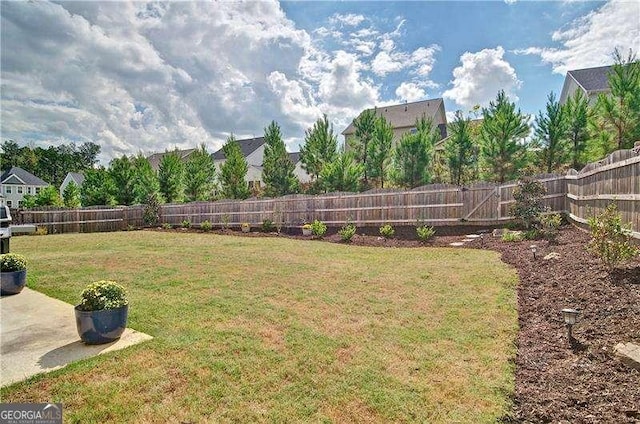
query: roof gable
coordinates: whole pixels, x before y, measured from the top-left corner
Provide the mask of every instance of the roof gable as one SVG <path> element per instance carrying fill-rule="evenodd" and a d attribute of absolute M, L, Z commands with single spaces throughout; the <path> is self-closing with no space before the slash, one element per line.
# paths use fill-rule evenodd
<path fill-rule="evenodd" d="M 603 66 L 601 67 L 590 68 L 575 70 L 571 70 L 567 72 L 587 93 L 592 92 L 604 91 L 609 90 L 609 76 L 612 66 Z"/>
<path fill-rule="evenodd" d="M 406 103 L 395 105 L 376 107 L 373 109 L 377 116 L 382 116 L 395 128 L 407 128 L 415 126 L 415 121 L 424 115 L 428 118 L 433 119 L 435 125 L 446 124 L 446 122 L 440 122 L 437 116 L 439 109 L 443 106 L 443 102 L 442 98 L 438 98 L 428 100 L 410 103 Z M 344 135 L 355 133 L 355 127 L 352 122 L 342 133 Z"/>
<path fill-rule="evenodd" d="M 182 161 L 186 161 L 190 155 L 192 153 L 197 149 L 193 148 L 192 149 L 178 150 L 173 150 L 168 152 L 156 153 L 150 155 L 147 158 L 153 170 L 158 170 L 163 157 L 168 154 L 177 153 Z"/>
<path fill-rule="evenodd" d="M 236 141 L 240 146 L 242 153 L 245 158 L 247 157 L 265 143 L 264 137 L 256 137 L 256 138 L 237 140 Z M 226 159 L 224 152 L 222 148 L 215 152 L 211 155 L 214 160 L 222 160 Z"/>
<path fill-rule="evenodd" d="M 50 185 L 38 177 L 19 167 L 13 167 L 8 170 L 3 172 L 0 177 L 0 181 L 4 184 L 14 184 L 36 186 L 46 186 Z M 10 179 L 9 177 L 16 177 L 18 180 Z M 12 182 L 17 180 L 19 182 Z"/>

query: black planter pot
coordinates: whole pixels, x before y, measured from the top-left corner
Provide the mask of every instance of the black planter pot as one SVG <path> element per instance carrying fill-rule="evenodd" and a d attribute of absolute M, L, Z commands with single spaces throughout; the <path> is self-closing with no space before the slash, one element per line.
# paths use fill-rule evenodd
<path fill-rule="evenodd" d="M 12 295 L 20 293 L 26 284 L 26 278 L 27 270 L 25 270 L 10 272 L 0 272 L 0 279 L 1 295 Z"/>
<path fill-rule="evenodd" d="M 78 309 L 79 305 L 74 308 L 78 333 L 82 341 L 87 344 L 98 344 L 109 343 L 119 339 L 126 327 L 128 312 L 128 305 L 115 309 L 108 309 L 93 311 L 83 311 Z"/>

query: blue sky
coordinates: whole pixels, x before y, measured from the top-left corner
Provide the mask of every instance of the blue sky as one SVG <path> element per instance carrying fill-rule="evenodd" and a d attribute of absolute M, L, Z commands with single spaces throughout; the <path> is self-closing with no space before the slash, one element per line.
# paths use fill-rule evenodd
<path fill-rule="evenodd" d="M 484 106 L 503 88 L 525 113 L 534 114 L 543 107 L 549 91 L 560 92 L 566 70 L 610 64 L 613 48 L 640 48 L 640 2 L 533 2 L 512 0 L 487 2 L 184 2 L 156 3 L 132 2 L 42 2 L 2 4 L 2 101 L 1 122 L 2 138 L 38 145 L 91 141 L 101 144 L 103 164 L 119 154 L 151 153 L 175 147 L 188 148 L 204 142 L 210 151 L 217 150 L 231 132 L 240 138 L 260 135 L 273 118 L 281 125 L 289 150 L 297 150 L 306 130 L 323 112 L 327 114 L 339 133 L 363 108 L 443 96 L 447 111 L 470 110 L 475 103 Z"/>

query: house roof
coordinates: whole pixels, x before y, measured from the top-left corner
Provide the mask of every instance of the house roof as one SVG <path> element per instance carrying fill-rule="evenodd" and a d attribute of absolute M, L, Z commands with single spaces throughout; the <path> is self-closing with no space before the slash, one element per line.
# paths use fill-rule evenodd
<path fill-rule="evenodd" d="M 171 151 L 169 152 L 155 153 L 147 157 L 147 159 L 154 170 L 158 170 L 162 159 L 166 154 L 170 153 L 177 152 L 180 157 L 182 161 L 186 160 L 189 155 L 196 150 L 194 147 L 193 149 L 177 150 Z"/>
<path fill-rule="evenodd" d="M 609 89 L 609 84 L 608 77 L 612 66 L 603 66 L 599 67 L 589 68 L 568 71 L 567 74 L 571 76 L 587 93 L 594 92 L 605 91 Z"/>
<path fill-rule="evenodd" d="M 257 137 L 255 138 L 239 140 L 236 140 L 240 146 L 242 152 L 244 157 L 247 157 L 265 143 L 264 137 Z M 222 148 L 212 154 L 212 158 L 215 160 L 223 160 L 226 158 Z"/>
<path fill-rule="evenodd" d="M 298 163 L 300 160 L 301 155 L 300 152 L 292 152 L 288 153 L 290 159 L 294 165 Z"/>
<path fill-rule="evenodd" d="M 48 186 L 49 184 L 38 177 L 23 169 L 19 167 L 13 167 L 8 170 L 4 171 L 0 177 L 0 181 L 4 184 L 29 185 L 34 186 Z"/>
<path fill-rule="evenodd" d="M 433 118 L 443 104 L 443 98 L 436 98 L 417 102 L 386 106 L 377 107 L 373 108 L 376 112 L 377 116 L 383 116 L 395 128 L 415 127 L 415 121 L 424 114 L 428 118 Z M 355 128 L 353 122 L 341 133 L 344 135 L 355 133 Z M 441 124 L 441 122 L 434 122 L 434 124 Z"/>
<path fill-rule="evenodd" d="M 80 186 L 83 184 L 84 180 L 84 174 L 80 173 L 69 172 L 69 174 L 75 183 Z"/>

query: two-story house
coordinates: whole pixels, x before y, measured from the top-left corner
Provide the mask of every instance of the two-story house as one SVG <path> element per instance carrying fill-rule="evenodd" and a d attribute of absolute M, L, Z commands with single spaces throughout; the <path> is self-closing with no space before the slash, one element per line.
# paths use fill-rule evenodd
<path fill-rule="evenodd" d="M 38 177 L 19 167 L 13 167 L 5 171 L 0 176 L 0 191 L 4 199 L 5 205 L 11 208 L 18 208 L 20 207 L 25 195 L 37 195 L 41 189 L 50 185 Z"/>
<path fill-rule="evenodd" d="M 394 145 L 399 141 L 403 134 L 412 132 L 416 130 L 415 124 L 417 120 L 424 116 L 428 119 L 431 119 L 434 125 L 440 133 L 440 139 L 447 137 L 447 123 L 444 103 L 442 98 L 433 99 L 387 106 L 376 107 L 366 110 L 374 110 L 377 116 L 383 117 L 392 125 L 394 135 L 393 139 Z M 342 133 L 347 144 L 349 139 L 355 137 L 356 130 L 353 121 Z"/>
<path fill-rule="evenodd" d="M 611 70 L 612 66 L 602 66 L 600 67 L 588 68 L 568 71 L 566 75 L 560 98 L 560 104 L 565 104 L 567 100 L 580 90 L 589 100 L 589 105 L 594 105 L 600 93 L 610 93 L 609 80 L 609 74 Z"/>

